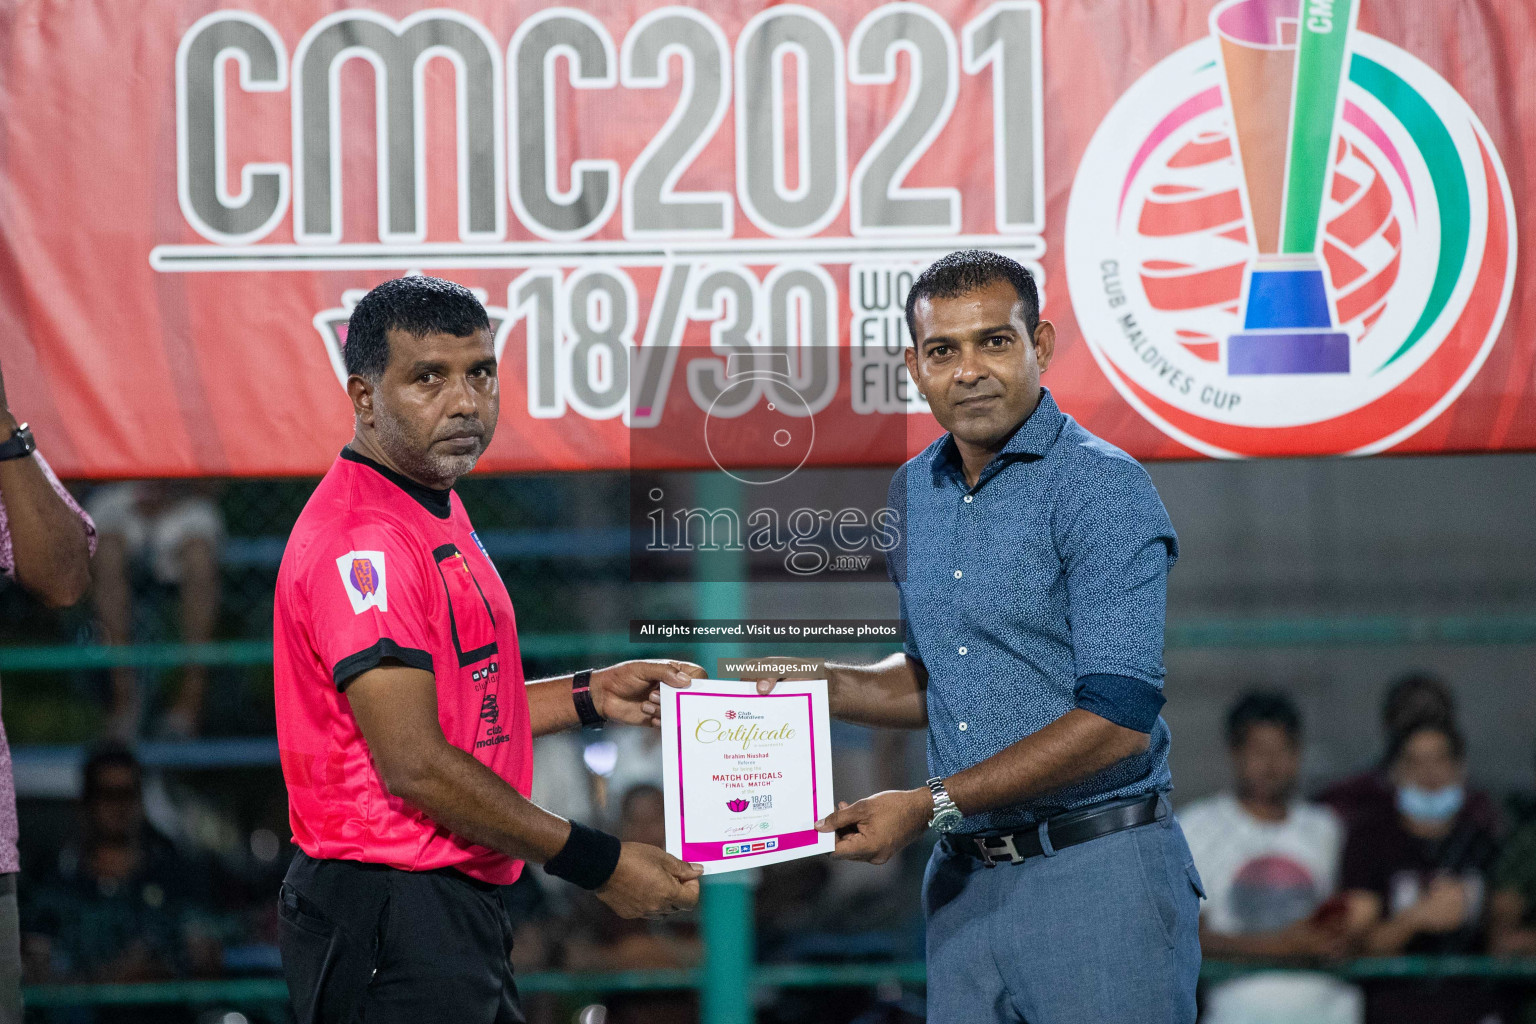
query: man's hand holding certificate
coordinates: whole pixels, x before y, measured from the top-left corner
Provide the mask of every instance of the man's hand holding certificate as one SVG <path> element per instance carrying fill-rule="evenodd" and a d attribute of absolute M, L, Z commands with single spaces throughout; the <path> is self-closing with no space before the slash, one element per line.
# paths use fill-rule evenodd
<path fill-rule="evenodd" d="M 931 793 L 925 788 L 910 790 L 889 790 L 874 794 L 851 804 L 840 802 L 838 809 L 819 824 L 820 828 L 836 835 L 835 858 L 884 864 L 927 831 L 933 808 Z"/>
<path fill-rule="evenodd" d="M 833 810 L 827 684 L 820 680 L 781 683 L 769 694 L 760 694 L 754 682 L 696 680 L 686 689 L 663 689 L 660 711 L 668 852 L 714 873 L 831 852 L 835 843 L 831 832 L 818 832 L 816 825 Z"/>

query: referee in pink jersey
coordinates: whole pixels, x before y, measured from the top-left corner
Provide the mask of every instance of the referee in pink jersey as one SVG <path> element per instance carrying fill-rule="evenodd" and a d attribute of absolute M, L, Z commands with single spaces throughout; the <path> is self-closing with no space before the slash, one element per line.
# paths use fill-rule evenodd
<path fill-rule="evenodd" d="M 514 927 L 500 897 L 528 861 L 595 894 L 623 917 L 660 915 L 696 905 L 701 867 L 554 815 L 530 802 L 533 736 L 604 721 L 655 724 L 660 683 L 684 687 L 704 670 L 680 662 L 638 661 L 527 684 L 523 678 L 512 601 L 452 488 L 490 444 L 498 417 L 497 369 L 488 314 L 467 288 L 417 275 L 384 283 L 365 296 L 352 313 L 344 352 L 356 433 L 309 499 L 289 538 L 276 586 L 274 665 L 279 742 L 297 851 L 280 894 L 281 950 L 293 1006 L 301 1024 L 421 1024 L 426 1021 L 522 1022 L 509 956 Z"/>

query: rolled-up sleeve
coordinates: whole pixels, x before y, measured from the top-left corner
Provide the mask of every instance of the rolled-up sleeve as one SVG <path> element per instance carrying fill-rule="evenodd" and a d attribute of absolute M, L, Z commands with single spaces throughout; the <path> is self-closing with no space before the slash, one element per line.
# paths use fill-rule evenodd
<path fill-rule="evenodd" d="M 1105 458 L 1066 497 L 1056 524 L 1058 549 L 1063 559 L 1076 676 L 1075 705 L 1117 724 L 1147 734 L 1154 728 L 1163 702 L 1163 653 L 1167 576 L 1178 555 L 1177 538 L 1166 511 L 1149 477 L 1139 465 L 1127 458 Z"/>

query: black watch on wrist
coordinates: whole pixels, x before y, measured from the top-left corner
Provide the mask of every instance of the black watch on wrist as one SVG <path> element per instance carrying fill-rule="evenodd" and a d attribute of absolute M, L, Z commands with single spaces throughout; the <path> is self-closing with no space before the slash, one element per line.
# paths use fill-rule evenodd
<path fill-rule="evenodd" d="M 27 423 L 21 423 L 16 428 L 9 439 L 0 444 L 0 461 L 5 461 L 17 459 L 30 455 L 37 447 Z"/>
<path fill-rule="evenodd" d="M 572 686 L 573 701 L 583 728 L 600 729 L 605 721 L 596 709 L 591 690 L 591 682 L 592 670 L 583 670 L 574 674 Z"/>

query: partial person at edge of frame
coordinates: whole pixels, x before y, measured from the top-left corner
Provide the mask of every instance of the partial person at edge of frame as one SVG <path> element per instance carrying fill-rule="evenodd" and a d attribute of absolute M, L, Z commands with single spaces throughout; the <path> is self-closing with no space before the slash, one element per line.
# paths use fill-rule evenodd
<path fill-rule="evenodd" d="M 95 549 L 96 527 L 58 480 L 39 451 L 27 424 L 18 420 L 9 408 L 3 377 L 0 373 L 0 574 L 15 581 L 25 591 L 53 609 L 71 606 L 83 598 L 90 584 L 90 559 Z M 16 880 L 20 868 L 14 783 L 9 746 L 0 725 L 0 1024 L 20 1023 L 22 1011 L 20 990 L 21 960 Z"/>

